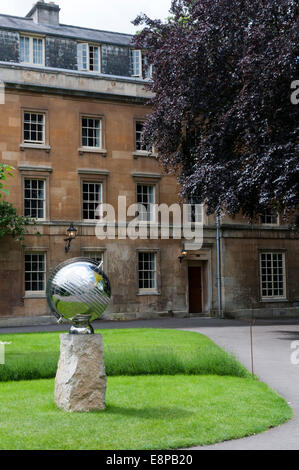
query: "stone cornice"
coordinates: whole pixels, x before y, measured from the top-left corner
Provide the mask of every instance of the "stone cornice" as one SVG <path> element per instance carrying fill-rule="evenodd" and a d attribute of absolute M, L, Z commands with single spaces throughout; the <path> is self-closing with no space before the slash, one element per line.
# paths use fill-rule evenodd
<path fill-rule="evenodd" d="M 86 169 L 82 168 L 77 170 L 78 174 L 85 174 L 94 175 L 109 176 L 110 172 L 111 171 L 106 170 L 94 169 L 89 169 L 91 168 Z"/>
<path fill-rule="evenodd" d="M 31 92 L 64 95 L 78 97 L 85 97 L 89 99 L 97 99 L 130 103 L 145 104 L 153 96 L 151 92 L 145 89 L 145 82 L 141 80 L 136 80 L 129 77 L 122 77 L 103 75 L 98 75 L 76 71 L 41 67 L 25 67 L 20 64 L 11 64 L 0 62 L 0 80 L 3 82 L 6 89 L 23 90 Z"/>
<path fill-rule="evenodd" d="M 46 172 L 50 173 L 53 171 L 52 167 L 44 166 L 26 165 L 22 164 L 24 165 L 18 165 L 18 170 L 22 172 L 26 171 L 35 172 Z"/>

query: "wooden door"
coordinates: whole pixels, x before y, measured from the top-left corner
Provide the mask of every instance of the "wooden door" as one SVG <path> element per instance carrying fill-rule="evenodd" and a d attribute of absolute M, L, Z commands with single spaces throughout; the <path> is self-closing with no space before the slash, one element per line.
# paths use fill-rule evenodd
<path fill-rule="evenodd" d="M 201 271 L 201 267 L 188 267 L 189 293 L 189 313 L 202 313 L 202 288 Z"/>

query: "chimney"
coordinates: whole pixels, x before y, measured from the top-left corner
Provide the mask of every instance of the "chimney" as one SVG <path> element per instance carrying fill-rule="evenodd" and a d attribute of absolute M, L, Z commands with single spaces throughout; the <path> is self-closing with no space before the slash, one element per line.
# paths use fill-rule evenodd
<path fill-rule="evenodd" d="M 59 13 L 60 9 L 58 5 L 53 2 L 46 3 L 44 0 L 36 2 L 30 11 L 26 16 L 28 18 L 32 18 L 35 23 L 41 24 L 45 24 L 57 26 L 59 25 Z"/>

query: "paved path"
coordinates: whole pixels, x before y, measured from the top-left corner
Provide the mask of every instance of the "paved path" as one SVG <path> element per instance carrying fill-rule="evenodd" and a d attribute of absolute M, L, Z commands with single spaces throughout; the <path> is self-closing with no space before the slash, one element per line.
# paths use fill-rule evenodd
<path fill-rule="evenodd" d="M 265 322 L 260 325 L 258 321 L 253 330 L 254 338 L 254 371 L 262 381 L 267 383 L 289 402 L 296 416 L 286 424 L 257 435 L 242 439 L 235 440 L 204 447 L 197 447 L 197 449 L 214 450 L 299 450 L 299 365 L 292 365 L 290 358 L 292 341 L 299 341 L 299 322 L 287 324 L 273 324 Z M 197 331 L 209 336 L 216 344 L 233 353 L 250 371 L 251 367 L 250 352 L 250 338 L 248 325 L 225 326 L 225 321 L 223 325 L 213 327 L 209 325 L 192 328 L 183 328 L 193 331 Z"/>
<path fill-rule="evenodd" d="M 299 341 L 299 320 L 269 321 L 258 321 L 254 329 L 254 357 L 255 373 L 286 399 L 294 410 L 295 416 L 292 420 L 283 425 L 252 437 L 230 441 L 210 446 L 195 448 L 204 450 L 215 449 L 223 450 L 227 449 L 236 450 L 255 449 L 259 450 L 282 449 L 299 450 L 299 365 L 292 365 L 290 357 L 292 351 L 291 346 L 292 341 Z M 181 329 L 200 332 L 208 336 L 216 343 L 233 354 L 250 370 L 250 345 L 249 326 L 248 322 L 229 320 L 221 320 L 206 318 L 144 320 L 128 322 L 109 322 L 105 321 L 95 322 L 95 327 L 100 329 L 111 328 L 168 328 Z M 65 330 L 65 326 L 58 326 L 25 327 L 11 328 L 0 328 L 0 335 L 7 333 L 35 331 L 48 331 Z"/>

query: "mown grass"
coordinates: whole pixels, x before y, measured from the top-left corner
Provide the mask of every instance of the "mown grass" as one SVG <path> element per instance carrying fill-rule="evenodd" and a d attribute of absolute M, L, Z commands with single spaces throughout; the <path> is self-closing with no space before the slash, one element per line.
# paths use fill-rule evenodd
<path fill-rule="evenodd" d="M 287 403 L 266 385 L 251 378 L 208 376 L 160 376 L 122 377 L 109 377 L 107 391 L 107 407 L 105 411 L 85 413 L 67 413 L 56 408 L 53 398 L 54 380 L 40 380 L 2 383 L 0 389 L 0 449 L 124 449 L 168 449 L 207 444 L 246 436 L 264 431 L 270 427 L 279 425 L 291 417 L 292 412 Z"/>
<path fill-rule="evenodd" d="M 250 373 L 232 356 L 225 352 L 206 337 L 198 333 L 163 329 L 114 329 L 101 331 L 104 343 L 106 372 L 108 376 L 165 375 L 227 375 L 239 377 L 250 377 Z M 6 346 L 5 365 L 0 366 L 0 381 L 7 381 L 28 380 L 55 377 L 59 355 L 59 333 L 34 333 L 28 334 L 0 335 L 0 341 L 12 342 Z"/>

